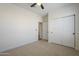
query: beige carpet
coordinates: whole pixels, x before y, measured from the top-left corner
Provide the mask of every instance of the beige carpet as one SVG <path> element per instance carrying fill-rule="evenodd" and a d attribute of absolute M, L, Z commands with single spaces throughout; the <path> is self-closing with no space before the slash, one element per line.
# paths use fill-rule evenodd
<path fill-rule="evenodd" d="M 79 55 L 79 51 L 77 51 L 72 48 L 66 47 L 52 43 L 48 43 L 48 42 L 44 40 L 41 40 L 27 45 L 25 45 L 21 47 L 4 52 L 9 54 L 7 55 L 16 56 L 75 56 Z"/>

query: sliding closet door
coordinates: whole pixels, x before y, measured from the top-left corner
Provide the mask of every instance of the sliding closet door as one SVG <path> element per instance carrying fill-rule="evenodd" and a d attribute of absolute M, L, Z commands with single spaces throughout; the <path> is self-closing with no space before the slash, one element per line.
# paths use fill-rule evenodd
<path fill-rule="evenodd" d="M 69 16 L 67 17 L 59 18 L 52 21 L 52 34 L 53 42 L 59 44 L 70 47 L 73 47 L 74 49 L 74 16 Z"/>

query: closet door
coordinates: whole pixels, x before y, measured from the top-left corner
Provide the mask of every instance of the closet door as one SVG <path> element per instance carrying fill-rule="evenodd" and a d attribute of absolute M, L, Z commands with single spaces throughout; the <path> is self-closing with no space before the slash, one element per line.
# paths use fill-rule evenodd
<path fill-rule="evenodd" d="M 70 47 L 73 47 L 74 49 L 74 16 L 69 16 L 67 17 L 59 18 L 52 21 L 52 34 L 53 42 L 59 44 Z"/>

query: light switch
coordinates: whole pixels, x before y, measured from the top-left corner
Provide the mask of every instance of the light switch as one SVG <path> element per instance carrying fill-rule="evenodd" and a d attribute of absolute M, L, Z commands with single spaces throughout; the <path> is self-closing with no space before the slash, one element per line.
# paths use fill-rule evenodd
<path fill-rule="evenodd" d="M 37 31 L 37 29 L 34 30 Z"/>

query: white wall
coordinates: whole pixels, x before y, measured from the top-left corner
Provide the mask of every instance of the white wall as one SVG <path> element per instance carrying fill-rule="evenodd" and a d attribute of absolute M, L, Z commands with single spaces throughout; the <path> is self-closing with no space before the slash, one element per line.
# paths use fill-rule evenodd
<path fill-rule="evenodd" d="M 56 9 L 52 11 L 52 9 L 50 12 L 48 16 L 48 20 L 49 18 L 48 23 L 48 27 L 49 35 L 48 33 L 49 41 L 49 42 L 53 42 L 52 39 L 51 34 L 52 36 L 51 32 L 52 32 L 51 26 L 52 28 L 52 22 L 54 19 L 62 17 L 67 16 L 74 14 L 75 14 L 75 30 L 76 34 L 75 43 L 75 49 L 79 50 L 79 6 L 75 5 L 72 6 L 72 5 L 68 6 L 67 6 Z"/>
<path fill-rule="evenodd" d="M 30 43 L 38 40 L 38 23 L 41 19 L 42 18 L 38 15 L 28 10 L 17 6 L 12 4 L 0 4 L 0 52 L 10 49 L 21 46 L 22 45 Z"/>

